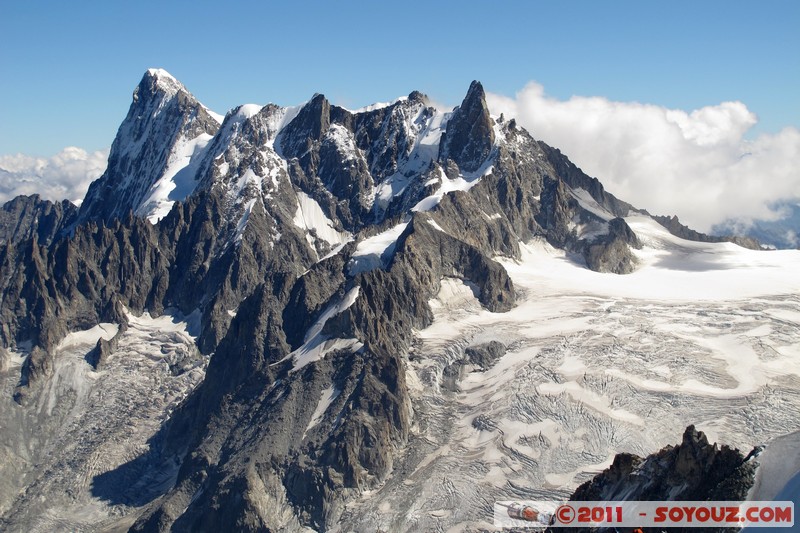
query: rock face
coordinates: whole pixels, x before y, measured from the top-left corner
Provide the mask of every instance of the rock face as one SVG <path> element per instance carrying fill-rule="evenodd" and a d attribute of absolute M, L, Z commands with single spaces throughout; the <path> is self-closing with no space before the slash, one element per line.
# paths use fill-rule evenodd
<path fill-rule="evenodd" d="M 465 355 L 469 363 L 477 365 L 483 371 L 487 370 L 493 366 L 496 361 L 504 355 L 507 347 L 498 341 L 491 341 L 487 343 L 468 347 L 465 351 Z"/>
<path fill-rule="evenodd" d="M 500 358 L 506 353 L 506 346 L 497 341 L 490 341 L 490 342 L 469 347 L 465 349 L 464 357 L 451 363 L 444 368 L 442 374 L 442 384 L 445 389 L 455 392 L 461 391 L 458 382 L 465 377 L 469 369 L 473 368 L 479 371 L 484 372 L 491 368 L 499 358 Z"/>
<path fill-rule="evenodd" d="M 107 172 L 92 185 L 78 213 L 70 204 L 49 204 L 32 197 L 5 205 L 0 238 L 0 345 L 26 354 L 15 395 L 21 410 L 33 410 L 54 375 L 60 344 L 69 333 L 112 322 L 124 336 L 130 314 L 159 316 L 169 308 L 199 318 L 198 348 L 209 360 L 205 378 L 166 419 L 145 454 L 95 478 L 91 494 L 132 515 L 133 531 L 244 531 L 330 529 L 350 499 L 386 480 L 413 424 L 404 360 L 415 331 L 432 323 L 430 304 L 445 277 L 470 282 L 482 307 L 499 314 L 515 306 L 516 290 L 505 270 L 493 257 L 519 258 L 521 242 L 540 239 L 583 258 L 589 268 L 621 274 L 634 270 L 637 239 L 622 217 L 634 208 L 610 195 L 563 156 L 508 120 L 490 117 L 482 85 L 474 81 L 461 105 L 450 113 L 437 110 L 418 91 L 389 105 L 354 112 L 332 105 L 320 94 L 299 108 L 242 105 L 217 118 L 165 71 L 149 70 L 134 93 L 133 103 L 112 147 Z M 42 484 L 16 488 L 1 525 L 24 529 L 33 501 L 47 501 Z M 505 350 L 498 342 L 469 348 L 463 362 L 487 370 Z M 121 341 L 102 338 L 84 357 L 94 370 L 102 373 Z M 127 476 L 136 471 L 138 481 L 158 478 L 167 464 L 175 466 L 175 477 L 143 490 Z"/>
<path fill-rule="evenodd" d="M 149 69 L 133 93 L 133 102 L 112 146 L 107 169 L 90 187 L 80 209 L 79 221 L 98 220 L 109 222 L 115 218 L 122 219 L 131 211 L 138 215 L 160 219 L 165 215 L 174 200 L 182 200 L 194 190 L 194 177 L 190 163 L 219 128 L 219 122 L 180 83 L 162 69 Z"/>
<path fill-rule="evenodd" d="M 636 261 L 630 252 L 630 247 L 642 248 L 638 238 L 623 219 L 618 217 L 608 222 L 608 233 L 598 238 L 593 242 L 587 243 L 583 254 L 590 269 L 600 272 L 629 273 L 635 271 Z"/>
<path fill-rule="evenodd" d="M 41 199 L 37 194 L 30 196 L 20 196 L 4 204 L 0 209 L 0 243 L 18 244 L 35 238 L 38 243 L 48 246 L 60 233 L 64 227 L 69 226 L 76 220 L 78 208 L 68 201 L 56 203 Z"/>
<path fill-rule="evenodd" d="M 749 459 L 752 454 L 745 457 L 740 451 L 724 445 L 710 444 L 704 433 L 689 425 L 684 432 L 681 444 L 667 447 L 645 458 L 626 453 L 618 454 L 610 467 L 577 488 L 570 499 L 574 501 L 613 501 L 617 500 L 634 501 L 638 500 L 647 501 L 661 500 L 674 501 L 743 501 L 755 478 L 756 462 Z M 686 531 L 700 531 L 696 528 L 687 528 Z"/>
<path fill-rule="evenodd" d="M 447 130 L 443 135 L 439 152 L 439 161 L 444 163 L 451 159 L 463 172 L 475 172 L 487 160 L 493 147 L 495 140 L 493 125 L 486 102 L 484 89 L 479 81 L 473 81 L 462 104 L 453 113 L 449 121 Z"/>

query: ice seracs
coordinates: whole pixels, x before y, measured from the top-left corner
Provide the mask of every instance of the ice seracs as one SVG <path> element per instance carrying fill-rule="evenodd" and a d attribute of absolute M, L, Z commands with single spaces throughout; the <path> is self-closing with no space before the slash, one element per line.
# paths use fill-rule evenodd
<path fill-rule="evenodd" d="M 576 487 L 610 465 L 618 450 L 645 455 L 673 441 L 687 423 L 695 422 L 714 440 L 731 443 L 743 450 L 797 429 L 787 404 L 800 406 L 793 384 L 800 375 L 796 333 L 800 318 L 796 295 L 800 293 L 800 257 L 796 252 L 770 253 L 747 250 L 729 243 L 698 243 L 677 238 L 647 216 L 633 215 L 625 219 L 645 246 L 635 252 L 642 260 L 636 273 L 624 276 L 592 272 L 540 239 L 521 245 L 521 259 L 499 258 L 520 292 L 516 308 L 503 314 L 483 310 L 460 280 L 446 279 L 431 306 L 436 316 L 432 325 L 419 332 L 420 343 L 409 360 L 408 374 L 417 415 L 423 422 L 411 450 L 423 459 L 416 463 L 419 475 L 402 476 L 360 503 L 358 508 L 420 508 L 418 527 L 438 522 L 431 512 L 442 507 L 437 495 L 446 490 L 456 502 L 479 500 L 484 493 L 499 501 L 521 491 L 536 500 L 538 495 L 572 494 Z M 758 485 L 750 494 L 750 500 L 767 500 L 797 485 L 797 458 L 788 450 L 797 440 L 797 433 L 775 441 L 773 454 L 762 455 Z M 470 346 L 500 339 L 508 350 L 488 371 L 468 366 L 454 393 L 441 386 L 446 369 Z M 481 513 L 466 514 L 454 523 L 479 525 Z"/>

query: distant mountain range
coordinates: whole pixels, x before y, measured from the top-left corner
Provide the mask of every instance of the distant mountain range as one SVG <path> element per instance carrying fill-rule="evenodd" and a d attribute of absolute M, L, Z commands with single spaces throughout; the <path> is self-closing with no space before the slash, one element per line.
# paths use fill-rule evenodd
<path fill-rule="evenodd" d="M 778 249 L 800 249 L 800 204 L 792 202 L 782 202 L 772 207 L 782 216 L 776 220 L 756 220 L 746 223 L 735 221 L 729 221 L 715 226 L 710 233 L 717 235 L 745 235 L 754 239 L 766 246 Z"/>

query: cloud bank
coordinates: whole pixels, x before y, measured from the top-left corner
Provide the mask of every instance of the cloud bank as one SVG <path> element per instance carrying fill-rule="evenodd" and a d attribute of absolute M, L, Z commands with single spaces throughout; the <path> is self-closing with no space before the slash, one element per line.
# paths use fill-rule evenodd
<path fill-rule="evenodd" d="M 786 214 L 774 206 L 782 202 L 800 199 L 800 129 L 788 127 L 775 134 L 763 134 L 752 140 L 745 139 L 745 134 L 758 120 L 742 102 L 726 102 L 689 112 L 633 102 L 614 102 L 602 97 L 573 97 L 564 101 L 547 96 L 542 85 L 531 81 L 514 98 L 488 93 L 487 100 L 493 114 L 513 117 L 536 138 L 558 148 L 589 175 L 597 177 L 612 194 L 654 214 L 678 215 L 682 222 L 697 230 L 707 232 L 716 224 L 735 219 L 746 225 L 755 219 L 776 220 Z"/>
<path fill-rule="evenodd" d="M 108 149 L 90 153 L 78 147 L 68 147 L 50 158 L 35 157 L 21 154 L 0 156 L 0 205 L 21 194 L 28 195 L 36 193 L 46 199 L 57 201 L 65 199 L 78 203 L 82 200 L 91 182 L 100 176 L 107 166 Z"/>

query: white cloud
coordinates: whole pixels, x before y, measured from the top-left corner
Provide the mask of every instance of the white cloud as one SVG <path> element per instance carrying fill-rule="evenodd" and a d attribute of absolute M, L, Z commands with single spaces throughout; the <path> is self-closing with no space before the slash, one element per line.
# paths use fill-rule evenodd
<path fill-rule="evenodd" d="M 487 99 L 493 114 L 513 117 L 536 138 L 558 148 L 589 175 L 597 177 L 611 193 L 639 208 L 643 208 L 655 214 L 678 215 L 681 221 L 700 231 L 708 231 L 715 224 L 731 219 L 746 221 L 754 219 L 776 220 L 782 214 L 772 208 L 779 200 L 800 199 L 800 129 L 788 127 L 775 134 L 763 134 L 750 141 L 743 136 L 758 120 L 742 102 L 726 102 L 689 112 L 633 102 L 616 102 L 600 97 L 573 97 L 565 101 L 548 97 L 539 83 L 531 82 L 513 98 L 489 93 Z"/>
<path fill-rule="evenodd" d="M 0 156 L 0 205 L 21 194 L 28 195 L 36 193 L 46 199 L 57 201 L 66 199 L 78 204 L 83 198 L 90 183 L 101 175 L 107 166 L 108 149 L 89 153 L 78 147 L 68 147 L 50 158 L 34 157 L 22 154 Z"/>

